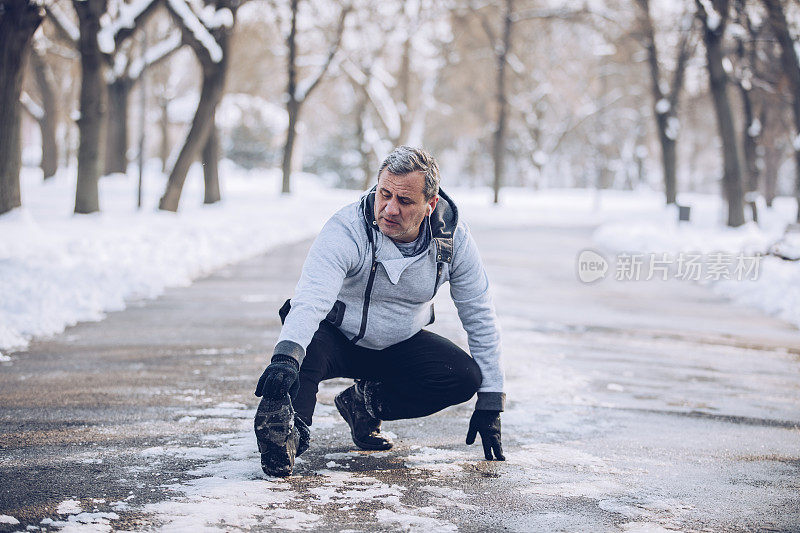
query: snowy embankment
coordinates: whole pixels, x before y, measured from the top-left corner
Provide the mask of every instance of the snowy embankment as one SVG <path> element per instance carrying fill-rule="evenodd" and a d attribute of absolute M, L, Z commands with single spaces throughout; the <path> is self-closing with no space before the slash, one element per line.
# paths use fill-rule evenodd
<path fill-rule="evenodd" d="M 750 222 L 738 228 L 725 227 L 726 209 L 721 199 L 713 195 L 683 194 L 680 203 L 691 206 L 691 222 L 678 222 L 677 208 L 664 206 L 660 198 L 651 198 L 650 209 L 614 221 L 601 224 L 594 233 L 593 240 L 600 248 L 613 253 L 642 254 L 657 258 L 667 253 L 673 269 L 678 268 L 678 256 L 700 255 L 708 268 L 711 261 L 728 260 L 730 269 L 726 270 L 716 266 L 716 273 L 704 270 L 697 281 L 711 284 L 713 290 L 743 304 L 758 308 L 800 327 L 800 261 L 788 261 L 767 253 L 781 240 L 780 252 L 791 256 L 797 253 L 799 235 L 793 234 L 784 238 L 784 232 L 788 224 L 794 221 L 796 204 L 793 198 L 783 197 L 776 199 L 772 208 L 768 209 L 763 204 L 759 206 L 759 224 Z M 733 265 L 738 257 L 753 258 L 760 254 L 764 256 L 757 261 L 757 270 L 739 280 L 734 274 Z M 644 268 L 649 257 L 644 257 Z M 752 260 L 748 266 L 755 266 Z"/>
<path fill-rule="evenodd" d="M 130 176 L 116 175 L 103 178 L 100 184 L 100 214 L 74 216 L 75 169 L 63 171 L 45 183 L 37 169 L 23 169 L 22 184 L 23 208 L 0 215 L 0 350 L 23 349 L 32 338 L 53 335 L 78 322 L 102 319 L 104 312 L 122 310 L 129 301 L 157 297 L 167 287 L 184 286 L 224 265 L 256 255 L 282 243 L 298 240 L 316 234 L 326 219 L 342 205 L 358 198 L 359 192 L 331 190 L 312 176 L 296 175 L 291 197 L 280 195 L 279 171 L 248 172 L 224 163 L 221 169 L 222 203 L 203 206 L 202 170 L 195 166 L 186 181 L 178 214 L 157 211 L 156 207 L 166 179 L 156 171 L 146 176 L 142 211 L 136 211 L 137 180 Z"/>

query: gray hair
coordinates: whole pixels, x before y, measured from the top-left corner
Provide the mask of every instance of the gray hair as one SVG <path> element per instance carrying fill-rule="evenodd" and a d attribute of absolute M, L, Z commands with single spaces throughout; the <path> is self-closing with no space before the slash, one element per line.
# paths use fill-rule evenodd
<path fill-rule="evenodd" d="M 425 174 L 425 180 L 423 188 L 423 193 L 427 202 L 439 193 L 439 189 L 440 177 L 438 165 L 434 157 L 423 149 L 406 146 L 398 146 L 383 161 L 378 172 L 379 177 L 385 168 L 391 173 L 397 175 L 404 175 L 416 171 L 423 171 Z"/>

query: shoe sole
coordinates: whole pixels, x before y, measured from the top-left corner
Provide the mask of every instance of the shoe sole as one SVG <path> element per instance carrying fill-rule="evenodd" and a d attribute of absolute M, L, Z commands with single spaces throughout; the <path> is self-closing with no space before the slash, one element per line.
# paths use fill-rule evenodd
<path fill-rule="evenodd" d="M 288 398 L 278 400 L 263 398 L 260 403 L 255 418 L 254 425 L 261 461 L 262 470 L 269 476 L 284 477 L 291 475 L 293 469 L 297 443 L 296 432 L 294 425 L 294 413 Z"/>
<path fill-rule="evenodd" d="M 334 399 L 335 406 L 350 428 L 352 441 L 359 447 L 364 450 L 375 451 L 383 451 L 391 449 L 394 444 L 390 442 L 383 445 L 371 445 L 359 440 L 355 435 L 353 427 L 354 425 L 350 417 L 349 412 L 346 407 L 342 403 L 342 401 L 338 395 Z"/>

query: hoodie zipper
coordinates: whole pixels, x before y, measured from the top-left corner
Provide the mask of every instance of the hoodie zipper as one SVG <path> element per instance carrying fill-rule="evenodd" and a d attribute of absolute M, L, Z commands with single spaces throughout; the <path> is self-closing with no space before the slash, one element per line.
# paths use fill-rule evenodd
<path fill-rule="evenodd" d="M 371 294 L 377 269 L 376 248 L 371 228 L 367 225 L 367 235 L 371 245 L 372 253 L 372 263 L 368 280 L 364 295 L 362 311 L 362 318 L 359 333 L 350 340 L 355 344 L 357 343 L 365 336 Z"/>

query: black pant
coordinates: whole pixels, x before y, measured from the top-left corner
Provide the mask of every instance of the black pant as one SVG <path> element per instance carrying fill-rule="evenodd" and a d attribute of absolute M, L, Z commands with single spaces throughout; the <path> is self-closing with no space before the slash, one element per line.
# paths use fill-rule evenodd
<path fill-rule="evenodd" d="M 300 386 L 292 402 L 296 413 L 306 424 L 311 425 L 319 382 L 338 377 L 362 379 L 378 383 L 374 394 L 379 397 L 375 403 L 380 405 L 378 414 L 382 421 L 422 417 L 468 400 L 475 394 L 482 381 L 482 375 L 476 362 L 463 350 L 447 339 L 424 329 L 406 340 L 381 350 L 373 350 L 355 345 L 333 325 L 322 321 L 307 349 L 300 370 Z"/>

